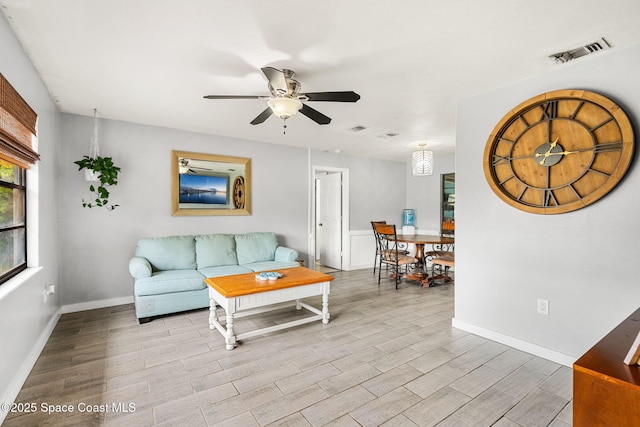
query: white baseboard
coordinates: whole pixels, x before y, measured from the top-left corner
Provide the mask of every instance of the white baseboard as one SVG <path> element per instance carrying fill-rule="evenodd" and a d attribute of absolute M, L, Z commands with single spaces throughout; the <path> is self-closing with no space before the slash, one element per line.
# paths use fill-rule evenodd
<path fill-rule="evenodd" d="M 59 308 L 47 324 L 32 348 L 27 357 L 17 371 L 8 387 L 3 393 L 0 402 L 14 402 L 43 350 L 58 321 L 61 316 L 61 311 Z M 2 424 L 8 412 L 0 410 L 0 425 Z"/>
<path fill-rule="evenodd" d="M 371 269 L 374 267 L 371 265 L 349 265 L 348 267 L 343 270 L 349 271 L 365 269 Z"/>
<path fill-rule="evenodd" d="M 543 358 L 566 366 L 571 367 L 577 358 L 572 356 L 542 347 L 535 344 L 512 337 L 490 330 L 452 318 L 452 326 L 454 327 L 491 340 Z"/>
<path fill-rule="evenodd" d="M 89 302 L 73 304 L 63 305 L 61 309 L 62 314 L 72 313 L 76 312 L 83 311 L 127 304 L 130 304 L 134 302 L 133 296 L 128 297 L 123 297 Z"/>

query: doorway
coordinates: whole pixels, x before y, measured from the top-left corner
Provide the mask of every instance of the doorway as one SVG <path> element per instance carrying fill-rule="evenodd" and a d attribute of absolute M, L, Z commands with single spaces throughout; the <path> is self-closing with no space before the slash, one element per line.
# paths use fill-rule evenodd
<path fill-rule="evenodd" d="M 345 269 L 347 262 L 346 255 L 348 244 L 348 170 L 335 168 L 314 166 L 313 171 L 313 195 L 314 205 L 312 222 L 313 248 L 315 268 L 321 271 L 333 271 Z"/>

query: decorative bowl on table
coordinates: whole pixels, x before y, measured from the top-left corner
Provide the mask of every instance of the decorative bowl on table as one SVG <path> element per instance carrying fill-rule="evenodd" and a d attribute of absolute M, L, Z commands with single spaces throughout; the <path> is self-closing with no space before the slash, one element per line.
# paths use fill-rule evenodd
<path fill-rule="evenodd" d="M 283 276 L 284 275 L 278 272 L 262 272 L 255 275 L 258 280 L 276 280 Z"/>

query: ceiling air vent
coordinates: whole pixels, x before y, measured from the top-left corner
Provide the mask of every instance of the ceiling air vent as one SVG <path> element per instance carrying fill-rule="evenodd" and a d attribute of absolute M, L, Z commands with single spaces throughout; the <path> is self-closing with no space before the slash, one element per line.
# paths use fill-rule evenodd
<path fill-rule="evenodd" d="M 611 47 L 607 41 L 603 38 L 587 45 L 564 52 L 560 52 L 549 56 L 550 59 L 557 63 L 565 63 L 569 61 L 586 55 L 591 54 L 607 49 Z"/>
<path fill-rule="evenodd" d="M 389 132 L 381 135 L 378 135 L 378 137 L 383 139 L 392 138 L 397 136 L 400 134 L 393 132 Z"/>
<path fill-rule="evenodd" d="M 353 127 L 346 130 L 352 133 L 357 133 L 363 131 L 367 129 L 367 127 L 362 125 L 357 125 Z"/>

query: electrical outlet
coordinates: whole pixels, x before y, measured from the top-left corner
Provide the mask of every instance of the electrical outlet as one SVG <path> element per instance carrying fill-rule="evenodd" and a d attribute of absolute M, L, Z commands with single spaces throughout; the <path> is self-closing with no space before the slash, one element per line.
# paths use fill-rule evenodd
<path fill-rule="evenodd" d="M 45 282 L 44 293 L 44 303 L 47 303 L 48 296 L 54 295 L 55 293 L 55 286 L 52 281 L 51 283 L 47 284 Z"/>
<path fill-rule="evenodd" d="M 549 315 L 549 301 L 545 299 L 538 299 L 537 302 L 537 313 L 545 315 Z"/>

